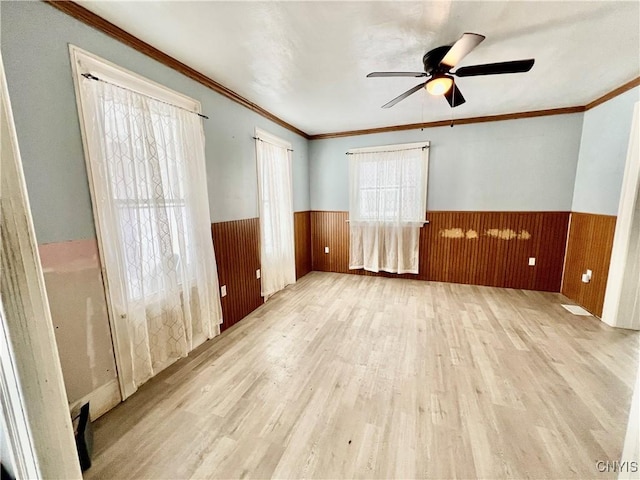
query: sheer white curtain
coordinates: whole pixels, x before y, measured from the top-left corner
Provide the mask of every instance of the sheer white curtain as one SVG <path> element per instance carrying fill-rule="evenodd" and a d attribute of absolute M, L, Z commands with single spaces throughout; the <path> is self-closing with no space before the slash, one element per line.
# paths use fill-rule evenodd
<path fill-rule="evenodd" d="M 198 115 L 120 87 L 81 77 L 79 85 L 89 159 L 93 202 L 108 287 L 120 379 L 124 395 L 129 396 L 141 384 L 209 338 L 218 334 L 222 318 L 216 265 L 210 229 L 202 122 Z"/>
<path fill-rule="evenodd" d="M 281 142 L 277 137 L 273 138 L 264 132 L 258 132 L 256 142 L 260 223 L 261 281 L 261 294 L 265 299 L 290 284 L 296 283 L 293 215 L 291 159 L 290 146 Z"/>
<path fill-rule="evenodd" d="M 428 144 L 403 145 L 354 150 L 350 150 L 350 209 L 349 214 L 350 248 L 349 269 L 363 269 L 374 272 L 384 271 L 392 273 L 419 273 L 419 245 L 420 229 L 425 221 L 428 166 Z"/>

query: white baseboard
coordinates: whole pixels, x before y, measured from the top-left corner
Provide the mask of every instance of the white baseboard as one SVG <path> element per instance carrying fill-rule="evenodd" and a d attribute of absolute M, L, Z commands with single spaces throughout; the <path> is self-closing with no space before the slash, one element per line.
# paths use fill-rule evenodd
<path fill-rule="evenodd" d="M 81 406 L 90 401 L 90 417 L 92 422 L 113 408 L 121 402 L 121 395 L 117 378 L 105 384 L 69 405 L 73 417 Z"/>

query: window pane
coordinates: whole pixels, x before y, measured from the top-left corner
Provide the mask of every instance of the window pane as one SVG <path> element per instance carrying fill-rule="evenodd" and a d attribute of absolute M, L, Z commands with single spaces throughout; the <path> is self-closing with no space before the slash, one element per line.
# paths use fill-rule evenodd
<path fill-rule="evenodd" d="M 351 186 L 357 190 L 351 198 L 357 202 L 357 209 L 354 213 L 354 218 L 372 221 L 420 221 L 424 219 L 426 185 L 424 185 L 426 168 L 426 156 L 420 148 L 413 150 L 363 153 L 353 155 L 351 162 L 357 185 Z"/>

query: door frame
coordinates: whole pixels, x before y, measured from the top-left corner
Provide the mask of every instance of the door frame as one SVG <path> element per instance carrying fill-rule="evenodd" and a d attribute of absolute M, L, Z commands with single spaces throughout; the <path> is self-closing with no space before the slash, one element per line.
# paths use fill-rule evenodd
<path fill-rule="evenodd" d="M 636 210 L 636 202 L 640 201 L 640 102 L 636 102 L 634 107 L 631 125 L 631 131 L 622 184 L 608 277 L 603 309 L 602 320 L 610 326 L 624 328 L 640 329 L 640 325 L 633 324 L 633 319 L 619 318 L 619 309 L 623 292 L 624 279 L 628 261 L 629 248 L 632 241 L 631 235 L 635 221 L 638 222 Z"/>
<path fill-rule="evenodd" d="M 0 152 L 0 213 L 2 234 L 0 240 L 2 264 L 0 271 L 0 367 L 2 422 L 6 428 L 7 441 L 16 478 L 82 478 L 49 306 L 22 166 L 2 57 L 0 52 L 0 124 L 3 140 Z"/>

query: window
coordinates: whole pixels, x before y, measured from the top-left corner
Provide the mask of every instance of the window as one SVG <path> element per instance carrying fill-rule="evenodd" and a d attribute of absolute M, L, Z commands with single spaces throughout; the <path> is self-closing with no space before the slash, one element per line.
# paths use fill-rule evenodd
<path fill-rule="evenodd" d="M 350 269 L 363 269 L 374 272 L 383 271 L 394 273 L 418 273 L 419 241 L 419 229 L 425 223 L 428 165 L 428 143 L 419 143 L 349 150 L 350 192 L 349 228 L 350 232 Z"/>
<path fill-rule="evenodd" d="M 424 222 L 426 208 L 426 193 L 428 166 L 428 143 L 386 146 L 368 149 L 350 150 L 350 172 L 351 190 L 350 221 L 399 222 Z"/>
<path fill-rule="evenodd" d="M 289 284 L 295 283 L 295 258 L 293 216 L 291 159 L 292 155 L 291 144 L 260 129 L 256 129 L 256 146 L 260 223 L 261 267 L 261 292 L 263 297 L 267 298 Z"/>
<path fill-rule="evenodd" d="M 111 118 L 105 133 L 105 153 L 116 161 L 107 164 L 107 175 L 111 184 L 121 243 L 130 247 L 125 250 L 124 262 L 127 288 L 131 299 L 154 299 L 162 292 L 162 271 L 168 272 L 179 285 L 183 279 L 178 274 L 185 262 L 186 278 L 191 284 L 194 280 L 192 237 L 181 233 L 189 231 L 187 223 L 189 219 L 185 196 L 184 175 L 180 174 L 185 168 L 184 152 L 176 146 L 179 141 L 179 123 L 167 112 L 149 110 L 148 126 L 141 122 L 125 122 L 128 106 L 120 99 L 104 97 L 102 101 L 103 114 Z M 153 154 L 143 142 L 134 142 L 130 145 L 130 136 L 140 139 L 147 137 L 163 138 L 162 146 L 155 142 Z M 140 115 L 142 106 L 134 106 L 133 111 Z M 143 132 L 150 127 L 151 132 Z"/>
<path fill-rule="evenodd" d="M 137 386 L 206 340 L 218 334 L 222 318 L 216 267 L 211 235 L 204 152 L 204 132 L 198 102 L 145 79 L 72 46 L 71 54 L 100 254 L 105 273 L 105 282 L 121 390 L 125 398 L 136 390 Z"/>

